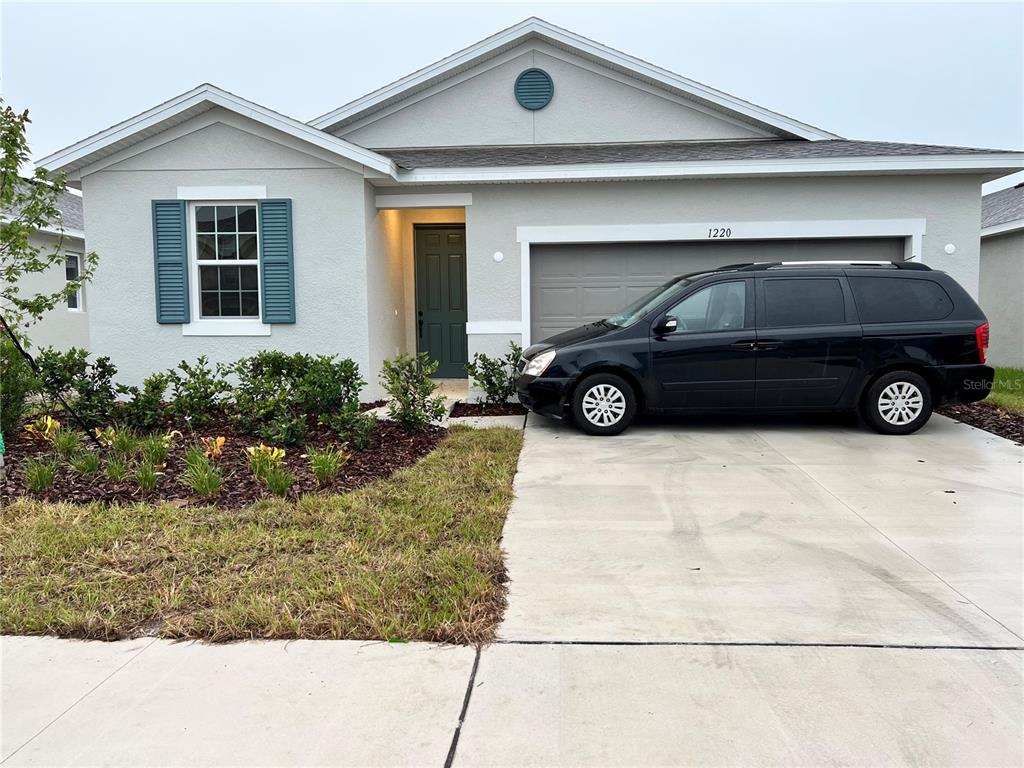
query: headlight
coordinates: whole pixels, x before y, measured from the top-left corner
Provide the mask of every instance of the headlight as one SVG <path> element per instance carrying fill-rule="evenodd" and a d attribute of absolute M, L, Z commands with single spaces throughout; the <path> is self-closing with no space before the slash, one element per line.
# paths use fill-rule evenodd
<path fill-rule="evenodd" d="M 539 376 L 545 371 L 556 356 L 556 350 L 552 349 L 541 353 L 528 360 L 524 371 L 524 375 Z"/>

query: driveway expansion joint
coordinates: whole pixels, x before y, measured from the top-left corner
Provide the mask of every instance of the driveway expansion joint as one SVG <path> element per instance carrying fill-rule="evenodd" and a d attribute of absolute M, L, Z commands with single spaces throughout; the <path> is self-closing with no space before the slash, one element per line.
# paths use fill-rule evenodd
<path fill-rule="evenodd" d="M 1024 645 L 950 645 L 826 642 L 783 642 L 761 641 L 649 641 L 613 640 L 609 641 L 593 640 L 496 640 L 495 645 L 532 645 L 636 647 L 648 646 L 659 647 L 754 647 L 777 648 L 858 648 L 881 649 L 921 650 L 1005 651 L 1024 651 Z"/>
<path fill-rule="evenodd" d="M 462 727 L 465 722 L 473 690 L 481 656 L 481 646 L 477 645 L 475 651 L 474 659 L 466 689 L 459 717 L 444 764 L 444 768 L 451 768 L 454 762 Z"/>

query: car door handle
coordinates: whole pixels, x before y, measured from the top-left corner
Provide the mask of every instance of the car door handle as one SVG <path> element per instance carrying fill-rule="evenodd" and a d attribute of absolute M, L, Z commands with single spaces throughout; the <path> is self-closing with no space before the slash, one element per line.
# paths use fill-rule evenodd
<path fill-rule="evenodd" d="M 756 348 L 759 350 L 771 350 L 779 348 L 783 342 L 776 340 L 765 340 L 759 339 L 756 343 Z"/>
<path fill-rule="evenodd" d="M 754 340 L 749 339 L 735 342 L 733 345 L 734 349 L 742 351 L 755 351 L 758 347 L 758 342 Z"/>

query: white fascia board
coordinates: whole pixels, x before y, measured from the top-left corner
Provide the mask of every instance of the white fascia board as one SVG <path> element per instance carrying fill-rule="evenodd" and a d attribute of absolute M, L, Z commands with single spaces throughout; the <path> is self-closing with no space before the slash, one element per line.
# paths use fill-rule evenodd
<path fill-rule="evenodd" d="M 333 136 L 299 121 L 273 111 L 208 84 L 204 84 L 184 94 L 68 147 L 40 160 L 37 165 L 56 171 L 71 165 L 94 153 L 185 111 L 205 103 L 222 107 L 382 173 L 393 175 L 396 170 L 395 164 L 386 157 Z"/>
<path fill-rule="evenodd" d="M 984 238 L 1014 232 L 1020 230 L 1024 230 L 1024 218 L 986 227 L 981 229 L 981 237 Z"/>
<path fill-rule="evenodd" d="M 537 36 L 594 58 L 605 61 L 614 67 L 631 73 L 639 77 L 685 93 L 726 110 L 774 127 L 788 134 L 810 140 L 842 138 L 839 136 L 740 99 L 613 49 L 537 18 L 530 18 L 350 103 L 310 121 L 312 127 L 326 129 L 398 96 L 450 71 L 471 65 L 473 61 L 532 36 Z"/>
<path fill-rule="evenodd" d="M 956 155 L 901 157 L 813 158 L 793 160 L 689 161 L 627 164 L 621 163 L 504 167 L 415 169 L 397 172 L 398 182 L 429 184 L 576 181 L 736 176 L 940 172 L 980 172 L 996 170 L 1012 171 L 1024 168 L 1024 155 L 1001 154 L 970 155 Z"/>
<path fill-rule="evenodd" d="M 34 231 L 40 234 L 74 239 L 84 241 L 85 235 L 83 230 L 68 228 L 61 229 L 57 228 L 39 228 Z M 14 220 L 7 216 L 4 216 L 0 218 L 0 223 L 8 223 Z"/>
<path fill-rule="evenodd" d="M 460 208 L 472 205 L 472 193 L 438 193 L 434 194 L 391 194 L 375 195 L 375 208 L 380 209 L 396 209 L 417 208 L 421 209 L 438 208 Z"/>

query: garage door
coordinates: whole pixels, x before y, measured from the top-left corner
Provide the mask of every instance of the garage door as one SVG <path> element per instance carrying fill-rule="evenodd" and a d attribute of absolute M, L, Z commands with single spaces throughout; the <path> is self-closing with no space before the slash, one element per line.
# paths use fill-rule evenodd
<path fill-rule="evenodd" d="M 709 269 L 727 264 L 756 261 L 843 260 L 903 260 L 904 242 L 903 238 L 877 239 L 739 241 L 563 245 L 534 245 L 531 249 L 531 339 L 535 342 L 569 329 L 610 316 L 651 290 L 677 275 Z"/>

